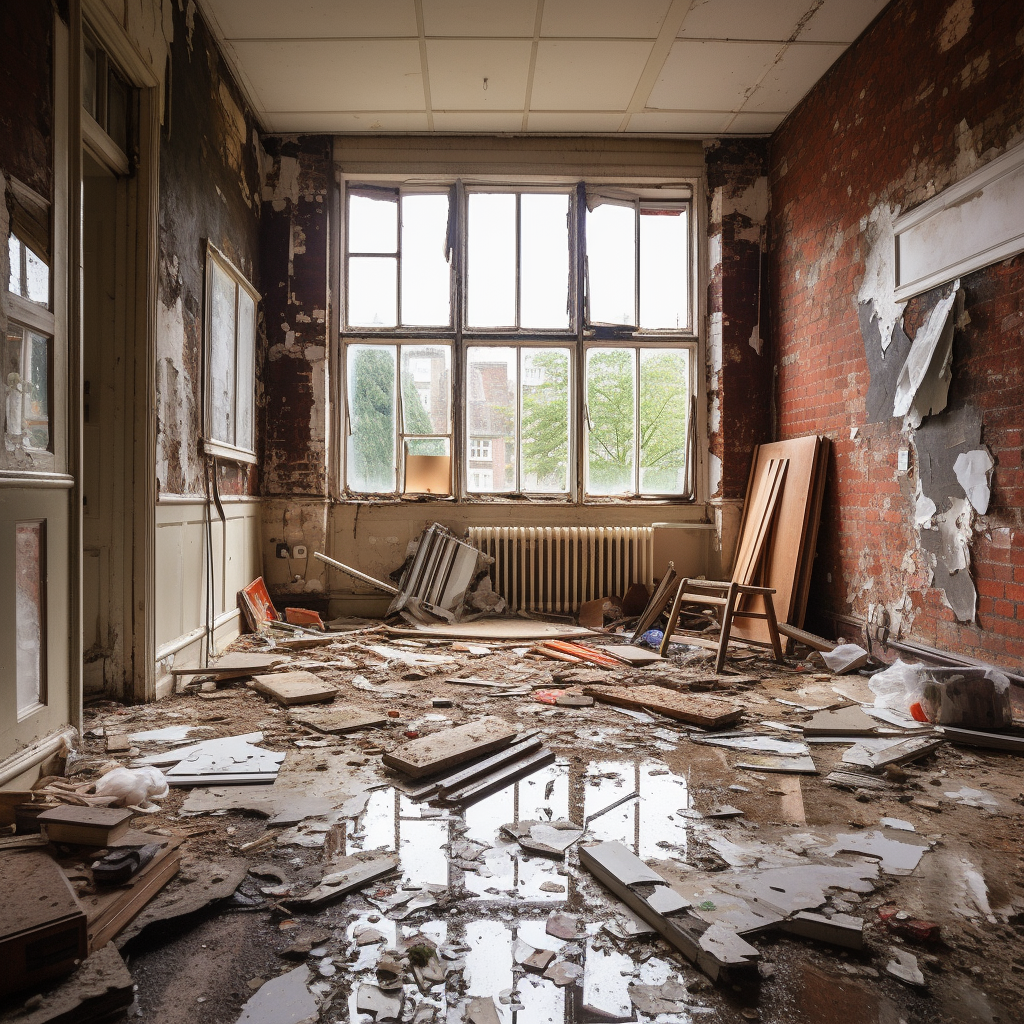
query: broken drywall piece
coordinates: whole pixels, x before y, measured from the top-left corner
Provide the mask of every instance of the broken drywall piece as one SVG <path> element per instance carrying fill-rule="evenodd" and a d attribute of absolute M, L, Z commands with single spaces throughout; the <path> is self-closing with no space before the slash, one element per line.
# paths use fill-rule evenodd
<path fill-rule="evenodd" d="M 394 991 L 386 991 L 376 985 L 363 982 L 359 984 L 356 1000 L 356 1008 L 358 1012 L 371 1015 L 379 1022 L 390 1020 L 396 1020 L 400 1017 L 404 999 L 404 994 L 401 988 Z"/>
<path fill-rule="evenodd" d="M 949 295 L 939 300 L 918 332 L 897 382 L 893 413 L 897 417 L 907 417 L 908 425 L 916 429 L 926 416 L 939 412 L 945 407 L 950 379 L 949 367 L 951 362 L 954 327 L 953 309 L 959 293 L 959 279 L 956 280 Z"/>
<path fill-rule="evenodd" d="M 232 744 L 218 743 L 211 748 L 202 745 L 165 772 L 168 784 L 175 786 L 185 786 L 212 783 L 274 782 L 286 756 L 284 752 L 271 751 L 236 739 Z"/>
<path fill-rule="evenodd" d="M 994 465 L 993 459 L 985 448 L 959 454 L 954 463 L 954 472 L 971 505 L 980 516 L 986 514 L 991 495 L 989 477 Z"/>
<path fill-rule="evenodd" d="M 560 857 L 584 835 L 584 830 L 570 821 L 560 819 L 549 822 L 534 820 L 525 820 L 500 826 L 501 831 L 517 840 L 524 849 L 535 852 Z"/>
<path fill-rule="evenodd" d="M 820 711 L 803 725 L 804 736 L 827 737 L 840 737 L 864 735 L 873 735 L 877 728 L 876 722 L 858 705 L 852 705 L 837 711 Z"/>
<path fill-rule="evenodd" d="M 917 959 L 911 952 L 892 946 L 891 951 L 894 958 L 888 963 L 886 968 L 887 972 L 907 984 L 917 987 L 925 987 L 926 983 L 923 974 L 919 968 Z"/>
<path fill-rule="evenodd" d="M 870 657 L 869 653 L 857 644 L 843 644 L 835 648 L 830 652 L 820 652 L 826 665 L 833 673 L 844 674 L 857 670 L 865 665 Z"/>
<path fill-rule="evenodd" d="M 932 752 L 940 746 L 944 740 L 930 736 L 917 736 L 905 739 L 898 739 L 891 742 L 876 740 L 861 740 L 844 753 L 842 759 L 843 763 L 856 765 L 872 771 L 879 771 L 891 765 L 898 765 L 918 759 Z"/>
<path fill-rule="evenodd" d="M 308 987 L 311 975 L 308 966 L 302 965 L 263 984 L 243 1007 L 237 1024 L 304 1024 L 318 1020 L 318 1000 Z"/>
<path fill-rule="evenodd" d="M 916 497 L 915 514 L 915 525 L 919 527 L 930 528 L 933 517 L 937 510 L 936 504 L 932 498 L 923 493 L 919 492 Z M 920 480 L 918 485 L 920 488 Z"/>
<path fill-rule="evenodd" d="M 738 895 L 756 905 L 762 914 L 766 909 L 787 916 L 803 911 L 815 911 L 826 903 L 829 889 L 839 889 L 864 894 L 872 892 L 879 878 L 878 863 L 865 861 L 855 865 L 812 864 L 747 872 L 732 880 L 715 883 L 715 888 Z"/>
<path fill-rule="evenodd" d="M 969 546 L 972 536 L 973 511 L 967 499 L 951 498 L 949 511 L 933 517 L 933 528 L 920 531 L 921 545 L 932 555 L 932 585 L 943 592 L 944 599 L 959 621 L 966 622 L 974 621 L 976 609 L 976 591 L 969 572 L 970 558 Z"/>
<path fill-rule="evenodd" d="M 495 1004 L 493 997 L 478 997 L 469 1001 L 465 1016 L 466 1024 L 502 1024 L 502 1017 Z"/>
<path fill-rule="evenodd" d="M 930 846 L 929 842 L 911 838 L 906 832 L 900 832 L 900 839 L 892 833 L 877 829 L 858 833 L 838 835 L 834 844 L 822 851 L 831 856 L 838 854 L 857 854 L 878 859 L 880 867 L 884 873 L 894 875 L 907 875 L 912 873 Z"/>
<path fill-rule="evenodd" d="M 736 763 L 735 767 L 746 770 L 763 772 L 787 774 L 818 774 L 817 768 L 811 756 L 789 756 L 766 754 L 746 754 Z"/>
<path fill-rule="evenodd" d="M 681 984 L 671 980 L 659 985 L 653 985 L 633 983 L 628 984 L 628 993 L 633 1006 L 641 1013 L 652 1018 L 666 1014 L 680 1014 L 687 1010 L 687 989 Z"/>
<path fill-rule="evenodd" d="M 859 950 L 864 948 L 863 933 L 864 923 L 863 919 L 839 913 L 834 914 L 830 917 L 805 911 L 797 914 L 782 924 L 782 929 L 788 933 L 818 941 L 822 941 L 852 949 Z"/>
<path fill-rule="evenodd" d="M 792 757 L 808 755 L 810 750 L 804 742 L 778 739 L 770 736 L 749 734 L 751 735 L 717 736 L 691 736 L 691 741 L 695 743 L 758 753 L 768 753 Z"/>

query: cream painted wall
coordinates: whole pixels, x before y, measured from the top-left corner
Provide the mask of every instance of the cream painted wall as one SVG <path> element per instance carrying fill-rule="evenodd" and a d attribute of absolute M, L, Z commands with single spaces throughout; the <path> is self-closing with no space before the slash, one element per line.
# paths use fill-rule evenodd
<path fill-rule="evenodd" d="M 272 592 L 308 597 L 330 597 L 332 614 L 380 614 L 388 605 L 387 597 L 313 558 L 313 551 L 319 551 L 377 578 L 384 579 L 405 560 L 407 546 L 428 524 L 438 521 L 460 536 L 469 526 L 635 526 L 663 522 L 701 522 L 704 518 L 704 505 L 628 505 L 585 507 L 562 505 L 494 503 L 459 505 L 433 502 L 423 503 L 329 504 L 326 500 L 264 499 L 262 512 L 264 577 Z M 693 530 L 680 542 L 684 557 L 675 569 L 682 574 L 696 576 L 708 573 L 711 531 Z M 277 543 L 306 544 L 309 556 L 301 562 L 276 558 Z"/>
<path fill-rule="evenodd" d="M 206 595 L 207 572 L 205 504 L 201 501 L 163 498 L 156 508 L 156 669 L 158 696 L 170 691 L 170 667 L 204 665 L 207 626 Z M 260 574 L 260 504 L 258 499 L 224 497 L 226 523 L 221 522 L 214 508 L 212 532 L 214 603 L 213 633 L 217 651 L 239 636 L 240 624 L 236 593 Z"/>

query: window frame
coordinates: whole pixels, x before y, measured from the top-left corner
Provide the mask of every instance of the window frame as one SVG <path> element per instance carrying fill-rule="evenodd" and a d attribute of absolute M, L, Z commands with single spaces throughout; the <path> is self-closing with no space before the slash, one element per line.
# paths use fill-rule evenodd
<path fill-rule="evenodd" d="M 258 336 L 257 331 L 260 294 L 244 275 L 218 248 L 208 241 L 205 267 L 203 339 L 203 413 L 202 446 L 204 454 L 254 466 L 258 461 L 256 453 L 257 433 L 255 393 Z M 213 352 L 213 312 L 214 266 L 224 272 L 234 284 L 234 334 L 231 364 L 234 384 L 233 396 L 232 421 L 237 443 L 238 401 L 240 392 L 238 352 L 239 346 L 239 293 L 244 290 L 253 302 L 252 361 L 252 380 L 245 383 L 253 396 L 251 410 L 252 447 L 248 448 L 212 436 L 213 412 L 212 362 Z"/>
<path fill-rule="evenodd" d="M 336 469 L 333 473 L 338 500 L 353 502 L 408 499 L 399 485 L 394 492 L 357 491 L 348 484 L 347 447 L 348 413 L 347 350 L 350 345 L 385 340 L 397 345 L 422 340 L 452 343 L 451 425 L 452 495 L 428 497 L 465 504 L 534 501 L 592 506 L 635 502 L 653 504 L 693 504 L 700 498 L 706 457 L 700 438 L 705 425 L 699 402 L 693 421 L 693 438 L 687 437 L 686 494 L 642 493 L 604 496 L 587 494 L 586 358 L 590 349 L 602 343 L 637 348 L 683 348 L 689 352 L 688 405 L 705 390 L 701 369 L 706 345 L 704 301 L 700 289 L 704 279 L 702 226 L 706 220 L 700 177 L 607 179 L 591 176 L 534 177 L 497 174 L 487 179 L 428 174 L 405 178 L 401 173 L 348 172 L 338 168 L 335 198 L 339 245 L 335 272 L 340 296 L 334 322 L 337 359 L 335 420 L 342 440 L 331 447 Z M 469 425 L 467 421 L 467 349 L 481 345 L 501 347 L 562 347 L 570 348 L 569 492 L 470 492 Z M 348 197 L 351 191 L 370 188 L 397 189 L 400 193 L 448 191 L 455 204 L 455 249 L 451 259 L 452 318 L 448 329 L 408 327 L 367 328 L 347 325 L 348 273 L 348 252 Z M 469 328 L 468 324 L 468 196 L 474 192 L 559 193 L 569 194 L 569 328 Z M 638 219 L 636 273 L 639 277 L 639 220 L 641 206 L 686 206 L 686 305 L 689 323 L 686 328 L 653 328 L 587 323 L 585 256 L 587 188 L 627 194 Z M 517 321 L 521 319 L 519 295 L 519 207 L 517 201 Z M 517 419 L 521 419 L 522 382 L 518 382 Z M 635 300 L 638 313 L 641 299 L 638 287 Z"/>

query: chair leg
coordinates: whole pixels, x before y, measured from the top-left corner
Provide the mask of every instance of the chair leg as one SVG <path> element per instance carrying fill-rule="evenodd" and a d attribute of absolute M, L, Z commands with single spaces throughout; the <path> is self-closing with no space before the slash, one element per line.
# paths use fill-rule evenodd
<path fill-rule="evenodd" d="M 763 600 L 767 626 L 775 658 L 778 663 L 783 663 L 783 654 L 782 647 L 777 625 L 777 621 L 773 603 L 772 595 L 768 593 L 761 594 Z"/>
<path fill-rule="evenodd" d="M 728 644 L 730 638 L 734 607 L 737 597 L 737 585 L 734 581 L 730 586 L 727 594 L 726 603 L 723 607 L 722 614 L 722 621 L 718 652 L 715 665 L 715 673 L 720 675 L 725 663 Z"/>
<path fill-rule="evenodd" d="M 662 642 L 659 649 L 660 657 L 666 657 L 671 637 L 675 630 L 678 620 L 681 606 L 688 581 L 687 579 L 681 579 L 671 606 Z"/>

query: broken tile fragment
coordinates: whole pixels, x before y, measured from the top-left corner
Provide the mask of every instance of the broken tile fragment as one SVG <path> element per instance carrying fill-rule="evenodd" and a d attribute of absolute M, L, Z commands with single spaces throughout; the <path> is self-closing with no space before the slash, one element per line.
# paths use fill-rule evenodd
<path fill-rule="evenodd" d="M 580 965 L 566 961 L 559 961 L 550 965 L 543 973 L 543 977 L 549 979 L 558 987 L 565 987 L 578 981 L 583 975 L 583 969 Z"/>
<path fill-rule="evenodd" d="M 244 1005 L 236 1024 L 306 1024 L 318 1020 L 318 999 L 309 991 L 310 969 L 303 965 L 265 983 L 258 990 Z"/>
<path fill-rule="evenodd" d="M 560 939 L 569 940 L 577 938 L 584 934 L 585 928 L 581 919 L 576 915 L 558 910 L 549 915 L 546 925 L 546 933 Z"/>
<path fill-rule="evenodd" d="M 893 946 L 890 950 L 893 959 L 888 962 L 886 968 L 887 972 L 907 984 L 916 987 L 925 987 L 926 983 L 923 974 L 919 968 L 917 958 L 910 952 Z"/>
<path fill-rule="evenodd" d="M 528 820 L 502 825 L 501 831 L 516 839 L 523 848 L 530 851 L 562 857 L 566 850 L 583 836 L 584 830 L 573 823 L 563 819 L 559 819 L 551 822 Z"/>

